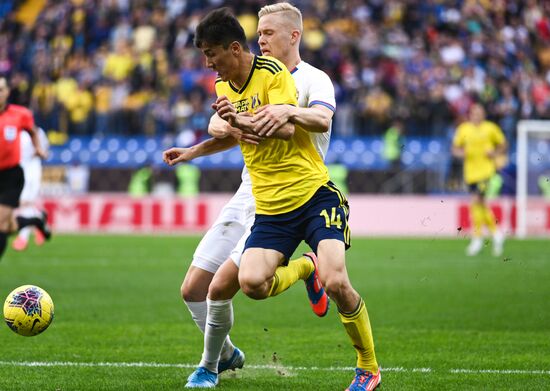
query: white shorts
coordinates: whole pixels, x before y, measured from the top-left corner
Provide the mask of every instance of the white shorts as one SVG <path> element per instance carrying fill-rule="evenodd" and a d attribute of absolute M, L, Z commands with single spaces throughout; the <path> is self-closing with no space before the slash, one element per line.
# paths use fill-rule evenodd
<path fill-rule="evenodd" d="M 216 220 L 212 226 L 204 236 L 196 249 L 193 258 L 192 265 L 208 272 L 215 273 L 220 266 L 230 257 L 238 266 L 246 238 L 247 238 L 254 220 L 255 212 L 255 203 L 252 194 L 251 187 L 244 184 L 241 185 L 233 197 L 224 207 Z"/>
<path fill-rule="evenodd" d="M 246 241 L 248 238 L 251 232 L 251 228 L 254 222 L 254 215 L 246 228 L 245 232 L 241 237 L 239 241 L 235 247 L 231 252 L 230 257 L 237 267 L 238 268 L 240 268 L 240 263 L 244 248 Z"/>
<path fill-rule="evenodd" d="M 20 203 L 32 203 L 36 202 L 39 196 L 42 177 L 42 166 L 39 158 L 33 158 L 31 160 L 21 164 L 24 172 L 24 186 L 22 192 L 20 196 Z"/>

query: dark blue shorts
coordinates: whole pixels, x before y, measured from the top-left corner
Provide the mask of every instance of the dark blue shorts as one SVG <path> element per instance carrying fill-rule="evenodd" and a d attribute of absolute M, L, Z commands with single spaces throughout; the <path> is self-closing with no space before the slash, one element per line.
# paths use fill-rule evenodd
<path fill-rule="evenodd" d="M 256 214 L 254 223 L 244 249 L 251 248 L 263 248 L 277 250 L 283 254 L 287 262 L 303 239 L 315 253 L 320 241 L 326 239 L 336 239 L 345 243 L 346 249 L 350 248 L 350 230 L 348 225 L 349 207 L 347 200 L 343 194 L 337 189 L 333 183 L 329 182 L 324 185 L 302 206 L 290 212 L 277 215 L 268 215 Z"/>

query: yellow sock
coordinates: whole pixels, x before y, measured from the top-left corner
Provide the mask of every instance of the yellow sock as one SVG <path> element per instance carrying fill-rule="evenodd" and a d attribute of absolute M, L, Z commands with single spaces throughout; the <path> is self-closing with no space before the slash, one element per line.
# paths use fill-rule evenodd
<path fill-rule="evenodd" d="M 488 228 L 492 234 L 494 234 L 497 228 L 496 223 L 496 219 L 493 212 L 492 211 L 488 206 L 484 206 L 484 220 L 485 224 Z"/>
<path fill-rule="evenodd" d="M 366 307 L 364 302 L 361 298 L 358 308 L 351 313 L 347 313 L 339 312 L 340 319 L 344 326 L 348 334 L 357 353 L 357 367 L 376 374 L 379 368 L 375 355 L 373 337 L 369 319 Z"/>
<path fill-rule="evenodd" d="M 481 231 L 483 225 L 485 220 L 485 209 L 482 204 L 476 203 L 471 204 L 471 215 L 473 226 L 473 237 L 481 237 L 482 232 Z"/>
<path fill-rule="evenodd" d="M 314 269 L 313 261 L 306 257 L 303 257 L 289 262 L 288 266 L 279 266 L 276 270 L 271 288 L 268 295 L 269 297 L 278 295 L 286 290 L 299 280 L 304 280 L 311 275 Z"/>

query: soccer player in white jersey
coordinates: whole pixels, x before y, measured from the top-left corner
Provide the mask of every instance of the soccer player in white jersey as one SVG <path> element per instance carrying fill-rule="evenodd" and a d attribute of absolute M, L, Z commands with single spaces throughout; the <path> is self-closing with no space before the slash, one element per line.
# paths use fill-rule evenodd
<path fill-rule="evenodd" d="M 328 76 L 321 71 L 300 60 L 298 48 L 302 29 L 300 11 L 287 3 L 282 3 L 271 6 L 266 6 L 260 11 L 259 42 L 263 55 L 273 56 L 282 61 L 293 74 L 299 94 L 299 108 L 283 105 L 263 107 L 255 113 L 258 135 L 270 137 L 279 126 L 289 120 L 304 126 L 308 131 L 319 154 L 324 158 L 330 136 L 330 125 L 335 106 L 333 86 Z M 186 387 L 214 387 L 218 380 L 215 371 L 219 353 L 232 325 L 233 319 L 231 299 L 240 288 L 237 276 L 240 257 L 247 237 L 246 233 L 229 258 L 216 273 L 208 291 L 208 318 L 205 335 L 205 347 L 199 368 L 189 377 Z M 371 339 L 367 354 L 371 356 L 368 363 L 372 365 L 371 373 L 358 368 L 356 376 L 349 390 L 372 390 L 381 382 L 372 344 L 372 338 L 368 332 Z M 199 148 L 192 152 L 184 149 L 167 151 L 164 159 L 171 165 L 200 155 L 199 149 L 212 154 L 212 148 Z M 223 137 L 236 131 L 228 127 L 220 127 L 224 131 L 216 136 Z M 278 18 L 277 22 L 284 25 L 284 29 L 275 28 L 273 17 Z M 361 300 L 357 313 L 364 312 L 364 305 Z M 341 317 L 349 315 L 341 311 Z M 306 256 L 315 257 L 314 253 Z"/>
<path fill-rule="evenodd" d="M 37 206 L 37 201 L 39 196 L 42 177 L 42 159 L 37 155 L 30 136 L 27 132 L 22 132 L 20 137 L 21 155 L 21 160 L 20 164 L 24 173 L 25 183 L 20 198 L 20 206 L 15 215 L 27 218 L 38 217 L 42 217 L 42 212 Z M 12 245 L 15 250 L 21 251 L 27 248 L 30 235 L 34 231 L 34 240 L 36 245 L 41 246 L 46 240 L 44 234 L 38 229 L 28 226 L 20 230 Z M 47 154 L 49 146 L 48 138 L 42 128 L 37 128 L 38 135 L 42 147 Z"/>

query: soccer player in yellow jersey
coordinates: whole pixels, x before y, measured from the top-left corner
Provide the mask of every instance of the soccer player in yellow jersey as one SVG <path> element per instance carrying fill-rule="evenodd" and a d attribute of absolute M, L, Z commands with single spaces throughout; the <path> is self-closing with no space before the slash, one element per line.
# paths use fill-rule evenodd
<path fill-rule="evenodd" d="M 249 52 L 244 34 L 236 19 L 225 8 L 210 12 L 198 25 L 194 42 L 206 57 L 206 65 L 219 73 L 216 90 L 219 97 L 213 106 L 220 117 L 242 132 L 287 135 L 288 140 L 265 138 L 257 145 L 241 143 L 244 159 L 252 180 L 252 189 L 256 203 L 256 218 L 242 256 L 238 273 L 238 281 L 244 293 L 256 299 L 261 299 L 281 293 L 298 280 L 305 279 L 313 273 L 314 267 L 310 260 L 302 259 L 288 263 L 290 257 L 303 239 L 317 253 L 319 276 L 330 296 L 337 304 L 341 320 L 357 353 L 357 371 L 349 390 L 373 390 L 380 382 L 380 372 L 376 361 L 370 324 L 364 302 L 350 284 L 345 265 L 345 249 L 349 247 L 350 233 L 347 225 L 348 209 L 347 200 L 329 180 L 327 170 L 315 149 L 307 131 L 298 121 L 280 124 L 272 117 L 277 109 L 259 109 L 266 105 L 296 105 L 296 88 L 289 72 L 283 64 L 273 58 L 256 56 Z M 295 37 L 292 41 L 298 42 L 302 30 L 284 28 L 285 13 L 264 19 L 266 28 L 259 27 L 260 41 L 268 42 L 271 36 L 288 33 Z M 217 383 L 217 374 L 200 367 L 190 377 L 187 387 L 214 387 Z M 210 287 L 215 283 L 218 273 L 224 269 L 225 264 L 217 271 Z"/>
<path fill-rule="evenodd" d="M 504 234 L 497 226 L 494 214 L 485 202 L 485 194 L 489 181 L 496 172 L 496 159 L 506 152 L 507 144 L 502 131 L 495 123 L 486 120 L 484 107 L 479 104 L 473 104 L 469 112 L 469 120 L 459 125 L 454 136 L 452 150 L 453 155 L 464 160 L 464 179 L 472 195 L 470 210 L 471 219 L 473 226 L 472 239 L 466 251 L 467 255 L 472 256 L 477 254 L 483 249 L 482 231 L 483 227 L 487 227 L 493 237 L 493 255 L 500 256 L 503 250 Z"/>

